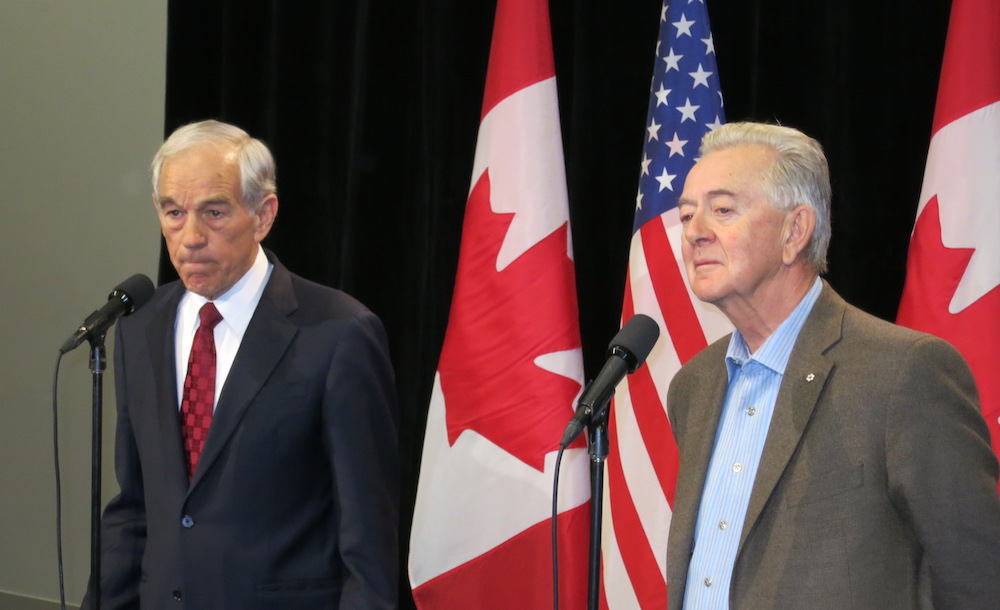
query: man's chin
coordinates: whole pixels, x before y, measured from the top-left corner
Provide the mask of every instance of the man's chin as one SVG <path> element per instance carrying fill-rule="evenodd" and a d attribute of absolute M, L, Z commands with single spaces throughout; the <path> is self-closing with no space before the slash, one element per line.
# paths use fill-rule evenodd
<path fill-rule="evenodd" d="M 211 300 L 215 295 L 216 289 L 216 285 L 207 281 L 207 278 L 196 275 L 181 276 L 183 283 L 187 291 L 200 295 Z"/>
<path fill-rule="evenodd" d="M 717 302 L 722 296 L 719 286 L 709 282 L 695 282 L 692 286 L 692 291 L 699 300 L 706 303 L 713 304 Z"/>

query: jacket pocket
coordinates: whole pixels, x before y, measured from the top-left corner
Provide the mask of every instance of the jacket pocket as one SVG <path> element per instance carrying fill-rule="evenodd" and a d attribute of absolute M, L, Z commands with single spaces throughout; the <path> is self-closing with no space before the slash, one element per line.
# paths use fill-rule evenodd
<path fill-rule="evenodd" d="M 256 593 L 258 602 L 257 607 L 262 610 L 312 610 L 318 608 L 338 608 L 341 589 L 341 582 L 334 580 L 291 580 L 266 584 L 257 586 Z"/>
<path fill-rule="evenodd" d="M 791 506 L 808 504 L 831 498 L 863 486 L 864 482 L 864 464 L 857 464 L 846 468 L 816 476 L 794 480 L 789 483 L 786 494 L 786 505 Z"/>

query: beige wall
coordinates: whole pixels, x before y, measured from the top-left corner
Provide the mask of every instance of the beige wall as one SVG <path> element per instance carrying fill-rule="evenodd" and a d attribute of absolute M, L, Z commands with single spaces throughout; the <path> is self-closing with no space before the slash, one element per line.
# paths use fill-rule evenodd
<path fill-rule="evenodd" d="M 86 315 L 104 303 L 111 288 L 133 273 L 145 273 L 154 279 L 158 253 L 157 227 L 150 200 L 146 166 L 162 137 L 167 0 L 3 0 L 0 4 L 0 286 L 0 562 L 0 607 L 41 607 L 22 598 L 58 599 L 55 532 L 55 493 L 52 433 L 51 382 L 58 347 Z M 63 486 L 63 528 L 67 603 L 78 604 L 89 573 L 89 525 L 91 386 L 87 344 L 63 358 L 60 391 L 60 425 Z M 112 467 L 113 378 L 105 378 L 104 499 L 115 492 Z"/>

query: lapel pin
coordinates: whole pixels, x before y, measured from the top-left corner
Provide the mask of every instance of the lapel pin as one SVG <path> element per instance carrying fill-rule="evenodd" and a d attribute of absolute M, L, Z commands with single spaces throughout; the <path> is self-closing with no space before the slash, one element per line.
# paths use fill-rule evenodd
<path fill-rule="evenodd" d="M 806 380 L 807 382 L 811 382 L 815 379 L 815 375 L 813 373 L 809 373 L 808 375 L 807 373 Z"/>

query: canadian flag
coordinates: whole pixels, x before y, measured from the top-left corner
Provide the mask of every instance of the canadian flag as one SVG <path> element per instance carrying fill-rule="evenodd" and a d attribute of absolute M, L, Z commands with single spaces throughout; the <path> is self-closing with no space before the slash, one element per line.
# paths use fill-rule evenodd
<path fill-rule="evenodd" d="M 1000 3 L 995 0 L 953 0 L 926 170 L 910 245 L 906 280 L 897 323 L 933 334 L 948 340 L 964 355 L 972 370 L 980 392 L 983 414 L 990 428 L 994 451 L 1000 456 L 1000 290 L 1000 101 Z"/>
<path fill-rule="evenodd" d="M 470 193 L 467 201 L 453 301 L 430 404 L 411 537 L 409 575 L 415 601 L 422 610 L 466 608 L 551 608 L 553 602 L 551 536 L 552 485 L 556 451 L 582 385 L 583 373 L 564 166 L 547 0 L 498 0 Z M 589 511 L 588 457 L 581 441 L 564 454 L 559 495 L 560 599 L 566 609 L 586 606 Z"/>

